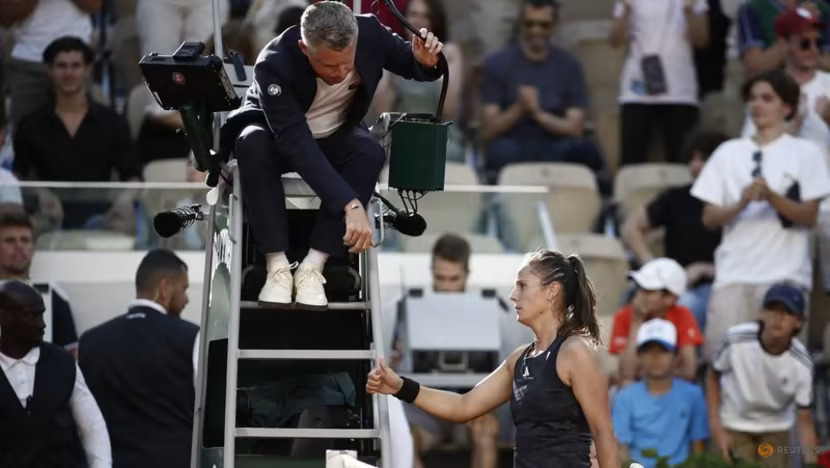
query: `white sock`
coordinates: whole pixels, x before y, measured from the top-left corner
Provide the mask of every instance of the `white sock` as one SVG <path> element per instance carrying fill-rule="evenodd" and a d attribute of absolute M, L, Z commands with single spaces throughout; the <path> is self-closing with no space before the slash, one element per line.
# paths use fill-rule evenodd
<path fill-rule="evenodd" d="M 287 258 L 284 252 L 279 252 L 275 253 L 269 253 L 265 255 L 266 259 L 266 267 L 269 274 L 277 271 L 283 268 L 289 267 L 289 263 Z"/>
<path fill-rule="evenodd" d="M 322 268 L 327 260 L 329 255 L 323 252 L 314 249 L 310 249 L 307 255 L 303 261 L 303 264 L 311 265 L 318 268 Z"/>

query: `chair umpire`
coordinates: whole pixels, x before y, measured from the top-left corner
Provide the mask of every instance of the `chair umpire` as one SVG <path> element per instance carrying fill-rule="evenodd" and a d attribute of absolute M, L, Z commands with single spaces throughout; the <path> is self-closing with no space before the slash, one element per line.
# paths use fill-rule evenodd
<path fill-rule="evenodd" d="M 190 466 L 192 436 L 195 402 L 195 376 L 198 354 L 198 326 L 179 317 L 187 303 L 188 276 L 186 264 L 171 251 L 159 249 L 147 252 L 136 272 L 136 300 L 129 305 L 127 312 L 85 332 L 81 337 L 79 345 L 79 364 L 85 375 L 91 391 L 98 401 L 107 424 L 112 444 L 113 468 L 185 468 Z"/>
<path fill-rule="evenodd" d="M 230 113 L 221 131 L 222 153 L 228 153 L 231 144 L 238 162 L 248 220 L 258 250 L 265 255 L 268 275 L 258 299 L 263 306 L 284 307 L 294 302 L 306 308 L 326 308 L 328 303 L 324 290 L 323 266 L 329 256 L 343 256 L 348 244 L 351 252 L 360 252 L 370 247 L 372 229 L 365 209 L 386 159 L 385 151 L 370 135 L 363 121 L 385 69 L 407 79 L 434 81 L 441 77 L 438 61 L 443 44 L 425 29 L 421 30 L 422 38 L 414 38 L 412 45 L 386 28 L 373 15 L 356 15 L 339 1 L 322 1 L 309 6 L 304 12 L 299 27 L 293 26 L 269 43 L 260 53 L 254 68 L 254 80 L 240 108 Z M 285 201 L 281 173 L 297 172 L 323 202 L 311 235 L 309 252 L 294 276 L 285 253 L 289 248 Z"/>

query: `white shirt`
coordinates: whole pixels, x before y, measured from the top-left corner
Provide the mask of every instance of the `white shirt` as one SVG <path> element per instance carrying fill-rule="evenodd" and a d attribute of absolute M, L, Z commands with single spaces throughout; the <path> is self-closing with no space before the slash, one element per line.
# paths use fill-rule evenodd
<path fill-rule="evenodd" d="M 106 423 L 95 399 L 88 388 L 80 368 L 76 365 L 76 377 L 73 391 L 69 401 L 71 413 L 76 424 L 81 442 L 87 458 L 89 468 L 108 468 L 112 466 L 111 446 Z M 40 356 L 40 348 L 36 347 L 19 360 L 10 357 L 0 352 L 0 366 L 15 393 L 19 399 L 22 406 L 26 407 L 28 398 L 32 396 L 34 391 L 36 366 Z"/>
<path fill-rule="evenodd" d="M 128 304 L 128 309 L 139 306 L 151 308 L 166 315 L 168 312 L 163 306 L 153 301 L 145 299 L 137 299 Z M 198 331 L 194 341 L 192 356 L 194 376 L 194 385 L 198 385 L 196 378 L 199 360 L 199 355 L 200 331 Z"/>
<path fill-rule="evenodd" d="M 754 433 L 790 431 L 795 421 L 795 406 L 806 408 L 812 403 L 812 386 L 813 365 L 806 348 L 796 338 L 792 339 L 790 349 L 779 355 L 773 355 L 764 350 L 759 339 L 760 324 L 756 321 L 731 327 L 720 349 L 713 360 L 713 368 L 720 374 L 721 390 L 720 418 L 724 427 L 729 430 Z"/>
<path fill-rule="evenodd" d="M 653 103 L 698 104 L 698 86 L 691 44 L 688 38 L 688 31 L 683 6 L 684 0 L 632 0 L 633 5 L 630 17 L 630 36 L 628 52 L 621 77 L 619 102 L 624 103 Z M 641 65 L 643 56 L 659 54 L 664 71 L 668 92 L 660 95 L 646 95 Z M 707 0 L 695 0 L 693 7 L 694 14 L 702 14 L 708 11 Z M 623 3 L 618 0 L 614 10 L 614 17 L 619 18 L 623 15 L 624 9 Z"/>
<path fill-rule="evenodd" d="M 692 188 L 691 194 L 704 202 L 721 207 L 734 206 L 740 199 L 743 189 L 752 182 L 753 154 L 759 150 L 762 154 L 762 174 L 770 188 L 781 195 L 795 182 L 799 182 L 802 201 L 822 199 L 830 193 L 830 178 L 823 153 L 814 142 L 786 134 L 761 148 L 751 138 L 732 139 L 718 147 L 707 162 Z M 800 227 L 784 228 L 776 211 L 765 201 L 751 203 L 729 224 L 724 226 L 722 240 L 715 253 L 715 287 L 731 284 L 769 284 L 780 281 L 793 281 L 807 289 L 812 286 L 812 267 L 808 250 L 810 229 Z"/>
<path fill-rule="evenodd" d="M 76 36 L 88 43 L 91 39 L 93 30 L 91 16 L 80 9 L 70 0 L 39 0 L 35 9 L 29 17 L 13 29 L 14 46 L 11 53 L 11 57 L 16 59 L 39 63 L 43 62 L 42 53 L 50 43 L 61 36 Z"/>
<path fill-rule="evenodd" d="M 805 98 L 804 107 L 799 109 L 799 113 L 803 113 L 804 117 L 798 136 L 815 142 L 825 153 L 825 158 L 829 169 L 830 165 L 830 128 L 815 111 L 815 103 L 820 96 L 830 97 L 830 73 L 817 70 L 815 76 L 809 81 L 801 85 L 801 91 Z M 742 133 L 742 137 L 751 137 L 757 131 L 748 112 L 747 113 Z M 825 199 L 821 204 L 821 211 L 830 213 L 830 199 Z"/>
<path fill-rule="evenodd" d="M 315 98 L 305 115 L 310 130 L 315 139 L 326 138 L 335 132 L 346 120 L 349 106 L 361 83 L 361 79 L 358 72 L 354 70 L 341 82 L 330 86 L 321 79 L 317 77 L 317 90 Z"/>

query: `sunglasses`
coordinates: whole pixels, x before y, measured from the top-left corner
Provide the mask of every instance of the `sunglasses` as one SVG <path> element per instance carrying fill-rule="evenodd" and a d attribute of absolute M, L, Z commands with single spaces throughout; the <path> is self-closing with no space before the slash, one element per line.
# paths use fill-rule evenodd
<path fill-rule="evenodd" d="M 800 49 L 803 50 L 807 50 L 812 48 L 819 49 L 820 43 L 821 42 L 817 39 L 809 39 L 805 38 L 800 41 Z"/>
<path fill-rule="evenodd" d="M 552 28 L 553 22 L 541 21 L 526 20 L 524 23 L 524 28 L 529 29 L 539 28 L 544 30 L 548 30 Z"/>
<path fill-rule="evenodd" d="M 751 174 L 753 178 L 761 177 L 762 173 L 761 171 L 762 155 L 761 151 L 757 151 L 753 153 L 752 159 L 755 165 L 753 169 Z"/>

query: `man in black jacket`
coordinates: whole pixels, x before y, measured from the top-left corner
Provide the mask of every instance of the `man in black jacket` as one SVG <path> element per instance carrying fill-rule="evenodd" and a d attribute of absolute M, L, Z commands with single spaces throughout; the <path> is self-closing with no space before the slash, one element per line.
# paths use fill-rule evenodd
<path fill-rule="evenodd" d="M 111 436 L 114 468 L 188 468 L 190 463 L 195 394 L 194 387 L 198 337 L 198 326 L 179 318 L 187 302 L 188 275 L 186 264 L 169 250 L 152 250 L 144 257 L 136 273 L 137 299 L 130 304 L 126 313 L 87 331 L 82 335 L 79 346 L 79 364 L 87 377 L 90 389 L 99 402 Z"/>
<path fill-rule="evenodd" d="M 310 308 L 326 308 L 328 303 L 324 290 L 323 265 L 330 255 L 345 254 L 344 242 L 355 253 L 370 248 L 372 229 L 365 209 L 386 159 L 385 152 L 362 124 L 384 69 L 408 79 L 433 82 L 442 75 L 437 66 L 443 44 L 424 28 L 411 45 L 382 25 L 371 15 L 356 15 L 342 3 L 324 0 L 308 7 L 302 17 L 300 27 L 291 27 L 265 47 L 258 57 L 254 70 L 254 80 L 241 107 L 229 115 L 223 133 L 235 138 L 235 155 L 238 161 L 249 222 L 258 248 L 266 256 L 268 277 L 258 299 L 263 305 L 280 307 L 295 303 Z M 285 200 L 280 174 L 296 171 L 321 199 L 322 205 L 312 233 L 308 255 L 293 276 L 285 252 L 288 248 Z"/>
<path fill-rule="evenodd" d="M 45 307 L 41 294 L 33 287 L 20 280 L 7 280 L 0 283 L 0 394 L 0 466 L 27 468 L 110 468 L 112 464 L 110 442 L 106 425 L 101 412 L 71 354 L 59 346 L 43 341 L 45 326 L 43 318 Z"/>

